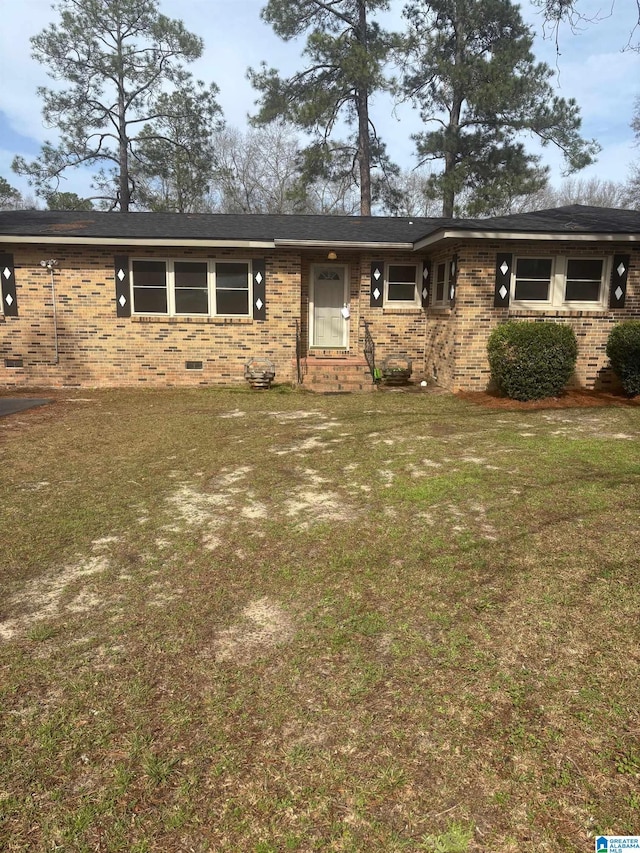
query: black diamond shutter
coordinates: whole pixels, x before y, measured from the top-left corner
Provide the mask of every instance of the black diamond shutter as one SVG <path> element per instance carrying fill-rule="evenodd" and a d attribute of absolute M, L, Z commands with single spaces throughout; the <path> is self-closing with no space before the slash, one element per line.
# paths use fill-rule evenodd
<path fill-rule="evenodd" d="M 264 259 L 260 259 L 252 261 L 253 280 L 253 320 L 266 320 L 266 297 L 265 274 L 266 263 Z"/>
<path fill-rule="evenodd" d="M 628 272 L 630 261 L 630 255 L 614 255 L 611 280 L 609 308 L 623 308 L 625 304 Z"/>
<path fill-rule="evenodd" d="M 427 308 L 429 303 L 430 283 L 430 262 L 424 261 L 422 265 L 422 272 L 421 279 L 422 277 L 421 290 L 421 304 L 423 309 Z"/>
<path fill-rule="evenodd" d="M 18 306 L 17 301 L 13 255 L 8 253 L 0 254 L 0 275 L 2 299 L 2 305 L 5 316 L 18 317 Z"/>
<path fill-rule="evenodd" d="M 116 256 L 114 257 L 116 305 L 117 317 L 131 317 L 131 290 L 130 285 L 129 262 L 128 256 Z"/>
<path fill-rule="evenodd" d="M 383 307 L 384 276 L 384 261 L 373 261 L 371 265 L 370 292 L 370 307 Z"/>
<path fill-rule="evenodd" d="M 454 255 L 450 263 L 449 274 L 449 298 L 450 306 L 452 309 L 455 305 L 457 291 L 458 263 L 458 256 Z"/>
<path fill-rule="evenodd" d="M 494 294 L 494 307 L 508 307 L 510 299 L 510 292 L 513 256 L 509 253 L 497 253 L 496 258 L 495 289 Z"/>

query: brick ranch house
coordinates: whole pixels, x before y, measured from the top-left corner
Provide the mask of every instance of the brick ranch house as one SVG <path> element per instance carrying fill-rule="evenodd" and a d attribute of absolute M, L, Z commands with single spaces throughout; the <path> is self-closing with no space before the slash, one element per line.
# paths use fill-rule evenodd
<path fill-rule="evenodd" d="M 575 384 L 593 389 L 613 383 L 605 352 L 607 336 L 615 323 L 640 315 L 640 212 L 572 206 L 490 219 L 409 218 L 26 211 L 0 211 L 0 280 L 3 288 L 0 316 L 0 385 L 13 387 L 214 385 L 244 383 L 244 364 L 252 357 L 267 357 L 276 365 L 276 380 L 322 390 L 371 387 L 371 342 L 377 365 L 388 355 L 402 354 L 412 359 L 415 379 L 428 378 L 451 390 L 483 390 L 490 380 L 485 344 L 493 327 L 509 318 L 524 321 L 548 320 L 573 326 L 580 344 Z"/>

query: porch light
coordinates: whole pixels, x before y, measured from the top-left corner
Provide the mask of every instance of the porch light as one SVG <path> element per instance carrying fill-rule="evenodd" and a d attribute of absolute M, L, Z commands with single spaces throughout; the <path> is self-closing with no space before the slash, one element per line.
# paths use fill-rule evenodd
<path fill-rule="evenodd" d="M 337 253 L 332 250 L 328 252 L 327 259 L 333 261 L 337 260 Z"/>

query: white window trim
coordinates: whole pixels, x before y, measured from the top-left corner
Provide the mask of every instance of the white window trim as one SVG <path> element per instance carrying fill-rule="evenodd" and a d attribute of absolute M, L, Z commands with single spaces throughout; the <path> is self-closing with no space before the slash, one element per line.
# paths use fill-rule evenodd
<path fill-rule="evenodd" d="M 246 258 L 230 259 L 223 258 L 217 259 L 209 259 L 162 257 L 130 257 L 129 262 L 130 288 L 130 297 L 132 309 L 132 316 L 203 318 L 215 317 L 226 318 L 253 318 L 253 274 L 252 261 Z M 207 286 L 209 313 L 177 313 L 175 309 L 175 262 L 180 263 L 198 263 L 207 265 Z M 222 314 L 217 312 L 216 263 L 235 263 L 247 265 L 248 279 L 248 310 L 246 314 Z M 149 261 L 165 263 L 165 285 L 167 292 L 167 312 L 135 311 L 134 289 L 135 285 L 133 264 L 137 262 L 147 262 Z"/>
<path fill-rule="evenodd" d="M 409 262 L 386 262 L 385 267 L 383 308 L 410 308 L 421 307 L 421 303 L 419 286 L 420 264 Z M 414 300 L 389 300 L 389 270 L 391 266 L 412 267 L 415 269 L 414 285 Z"/>
<path fill-rule="evenodd" d="M 434 261 L 433 266 L 432 297 L 431 302 L 432 307 L 439 308 L 449 307 L 450 300 L 449 295 L 450 270 L 451 264 L 451 259 L 447 259 L 443 261 Z M 438 267 L 444 263 L 445 271 L 445 275 L 442 300 L 437 300 L 437 283 Z"/>
<path fill-rule="evenodd" d="M 512 267 L 510 297 L 510 307 L 523 310 L 550 311 L 601 311 L 607 309 L 612 260 L 612 256 L 582 256 L 566 255 L 552 256 L 540 254 L 514 256 Z M 585 302 L 569 301 L 565 300 L 568 260 L 602 260 L 602 273 L 598 300 Z M 531 258 L 548 260 L 552 262 L 548 300 L 516 300 L 515 295 L 517 263 L 519 259 L 528 259 Z"/>

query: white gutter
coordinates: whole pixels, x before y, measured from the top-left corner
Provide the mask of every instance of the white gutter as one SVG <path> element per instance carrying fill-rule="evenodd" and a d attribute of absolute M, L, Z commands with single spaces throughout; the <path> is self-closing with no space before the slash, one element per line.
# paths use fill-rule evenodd
<path fill-rule="evenodd" d="M 136 238 L 120 237 L 116 238 L 67 236 L 61 234 L 57 237 L 33 235 L 25 236 L 0 235 L 0 243 L 24 243 L 65 245 L 120 246 L 171 247 L 231 248 L 253 249 L 275 248 L 275 243 L 271 241 L 241 241 L 219 240 Z"/>
<path fill-rule="evenodd" d="M 516 240 L 543 241 L 600 242 L 640 242 L 640 234 L 613 234 L 609 233 L 599 234 L 593 234 L 577 233 L 569 231 L 557 233 L 543 232 L 479 231 L 453 230 L 441 230 L 418 241 L 413 246 L 414 250 L 420 250 L 446 239 Z"/>
<path fill-rule="evenodd" d="M 298 240 L 276 239 L 272 241 L 185 239 L 109 237 L 84 237 L 59 235 L 53 236 L 31 235 L 0 235 L 0 243 L 58 245 L 119 246 L 207 248 L 271 249 L 278 248 L 302 248 L 321 249 L 332 248 L 348 250 L 377 250 L 418 251 L 447 239 L 554 241 L 631 243 L 640 242 L 640 234 L 590 234 L 567 232 L 561 233 L 443 230 L 415 242 L 382 242 L 364 241 L 358 242 L 326 240 Z"/>
<path fill-rule="evenodd" d="M 363 249 L 389 249 L 407 251 L 412 251 L 414 248 L 414 243 L 410 242 L 401 242 L 345 241 L 338 241 L 329 239 L 323 240 L 293 240 L 281 238 L 277 238 L 273 241 L 276 247 L 306 248 L 314 248 Z"/>

